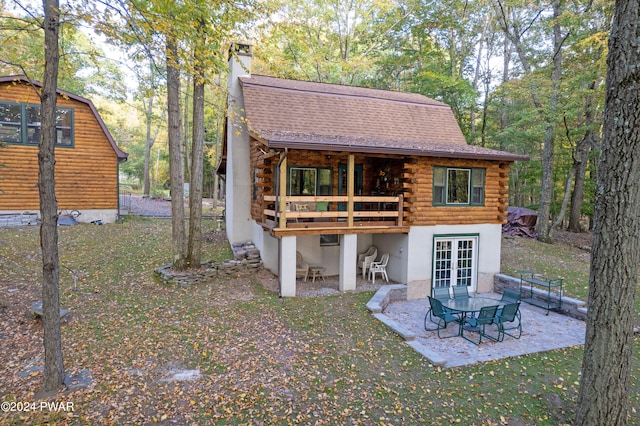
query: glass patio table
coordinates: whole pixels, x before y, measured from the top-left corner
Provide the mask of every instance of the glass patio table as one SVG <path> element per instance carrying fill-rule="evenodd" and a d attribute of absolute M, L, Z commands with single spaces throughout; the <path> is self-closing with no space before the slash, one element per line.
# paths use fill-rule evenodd
<path fill-rule="evenodd" d="M 459 335 L 463 337 L 463 327 L 465 320 L 468 316 L 479 312 L 482 308 L 490 306 L 503 306 L 503 303 L 496 299 L 476 296 L 474 297 L 441 300 L 443 306 L 449 309 L 455 313 L 460 313 L 461 317 L 460 322 Z"/>

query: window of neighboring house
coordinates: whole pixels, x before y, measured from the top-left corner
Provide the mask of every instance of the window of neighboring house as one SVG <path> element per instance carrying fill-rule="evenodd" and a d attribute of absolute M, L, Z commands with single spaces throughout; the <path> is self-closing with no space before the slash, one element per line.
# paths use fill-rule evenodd
<path fill-rule="evenodd" d="M 433 167 L 433 205 L 484 205 L 485 169 L 473 168 L 459 168 Z"/>
<path fill-rule="evenodd" d="M 7 143 L 22 143 L 22 109 L 20 104 L 0 103 L 0 141 Z"/>
<path fill-rule="evenodd" d="M 2 102 L 0 102 L 0 141 L 15 144 L 39 144 L 41 131 L 40 110 L 40 106 Z M 56 110 L 56 145 L 69 147 L 73 146 L 73 109 L 58 107 Z"/>

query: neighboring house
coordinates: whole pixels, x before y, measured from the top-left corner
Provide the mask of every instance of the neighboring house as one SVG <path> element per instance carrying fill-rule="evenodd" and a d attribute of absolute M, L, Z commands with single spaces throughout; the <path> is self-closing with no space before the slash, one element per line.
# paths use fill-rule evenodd
<path fill-rule="evenodd" d="M 82 97 L 58 90 L 57 107 L 57 138 L 55 150 L 55 172 L 56 194 L 59 212 L 70 213 L 75 210 L 80 213 L 76 220 L 82 222 L 101 221 L 105 223 L 114 222 L 119 214 L 118 164 L 127 159 L 127 154 L 119 149 L 91 101 Z M 27 214 L 39 216 L 38 161 L 38 146 L 41 132 L 39 116 L 40 100 L 37 94 L 42 85 L 21 76 L 0 77 L 0 141 L 6 144 L 0 150 L 0 215 L 4 217 Z"/>
<path fill-rule="evenodd" d="M 340 291 L 356 289 L 357 255 L 373 245 L 378 248 L 378 257 L 389 252 L 387 271 L 390 279 L 408 285 L 408 298 L 426 297 L 434 286 L 467 285 L 472 292 L 487 292 L 493 289 L 493 276 L 500 271 L 501 228 L 507 217 L 509 168 L 514 161 L 529 159 L 524 156 L 468 145 L 449 106 L 418 94 L 281 79 L 251 74 L 251 46 L 236 44 L 230 57 L 229 102 L 225 149 L 220 172 L 226 179 L 226 216 L 228 237 L 231 243 L 252 239 L 259 249 L 265 266 L 279 276 L 281 296 L 296 296 L 296 250 L 308 264 L 324 266 L 326 275 L 339 275 Z"/>

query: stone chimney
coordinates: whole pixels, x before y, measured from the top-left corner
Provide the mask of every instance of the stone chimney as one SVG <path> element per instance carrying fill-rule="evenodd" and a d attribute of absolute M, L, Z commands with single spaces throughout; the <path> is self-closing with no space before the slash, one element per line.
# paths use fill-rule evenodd
<path fill-rule="evenodd" d="M 253 239 L 250 212 L 251 206 L 252 183 L 250 177 L 250 161 L 249 138 L 244 107 L 244 101 L 239 77 L 251 77 L 251 45 L 234 42 L 230 47 L 229 52 L 228 101 L 226 138 L 227 148 L 226 183 L 226 230 L 228 238 L 231 244 Z"/>

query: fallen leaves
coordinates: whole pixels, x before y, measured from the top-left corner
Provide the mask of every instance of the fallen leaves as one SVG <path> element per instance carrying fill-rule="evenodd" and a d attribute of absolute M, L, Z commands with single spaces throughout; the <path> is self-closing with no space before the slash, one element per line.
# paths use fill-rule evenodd
<path fill-rule="evenodd" d="M 86 272 L 75 284 L 71 274 L 61 274 L 62 306 L 71 309 L 71 317 L 62 325 L 65 365 L 68 371 L 89 369 L 95 378 L 93 387 L 73 392 L 61 391 L 58 397 L 75 402 L 75 413 L 44 413 L 36 417 L 4 413 L 0 423 L 115 424 L 358 424 L 367 425 L 432 424 L 508 424 L 516 419 L 525 424 L 571 422 L 570 406 L 577 394 L 581 350 L 574 349 L 449 370 L 432 366 L 402 342 L 399 337 L 382 326 L 363 308 L 372 294 L 348 294 L 323 298 L 281 299 L 273 292 L 265 291 L 254 278 L 225 278 L 189 288 L 165 287 L 153 281 L 151 272 L 170 258 L 169 222 L 161 220 L 133 220 L 117 225 L 67 227 L 61 231 L 61 257 L 69 268 Z M 28 313 L 30 303 L 39 296 L 38 228 L 0 229 L 0 336 L 4 345 L 0 355 L 0 388 L 2 400 L 31 400 L 42 385 L 42 372 L 34 368 L 43 363 L 41 323 Z M 162 382 L 171 370 L 199 371 L 200 376 L 193 380 Z M 206 257 L 223 256 L 228 249 L 208 242 L 204 247 Z M 638 423 L 638 385 L 634 383 L 631 414 Z M 547 399 L 552 392 L 565 402 L 561 408 L 550 407 Z"/>

